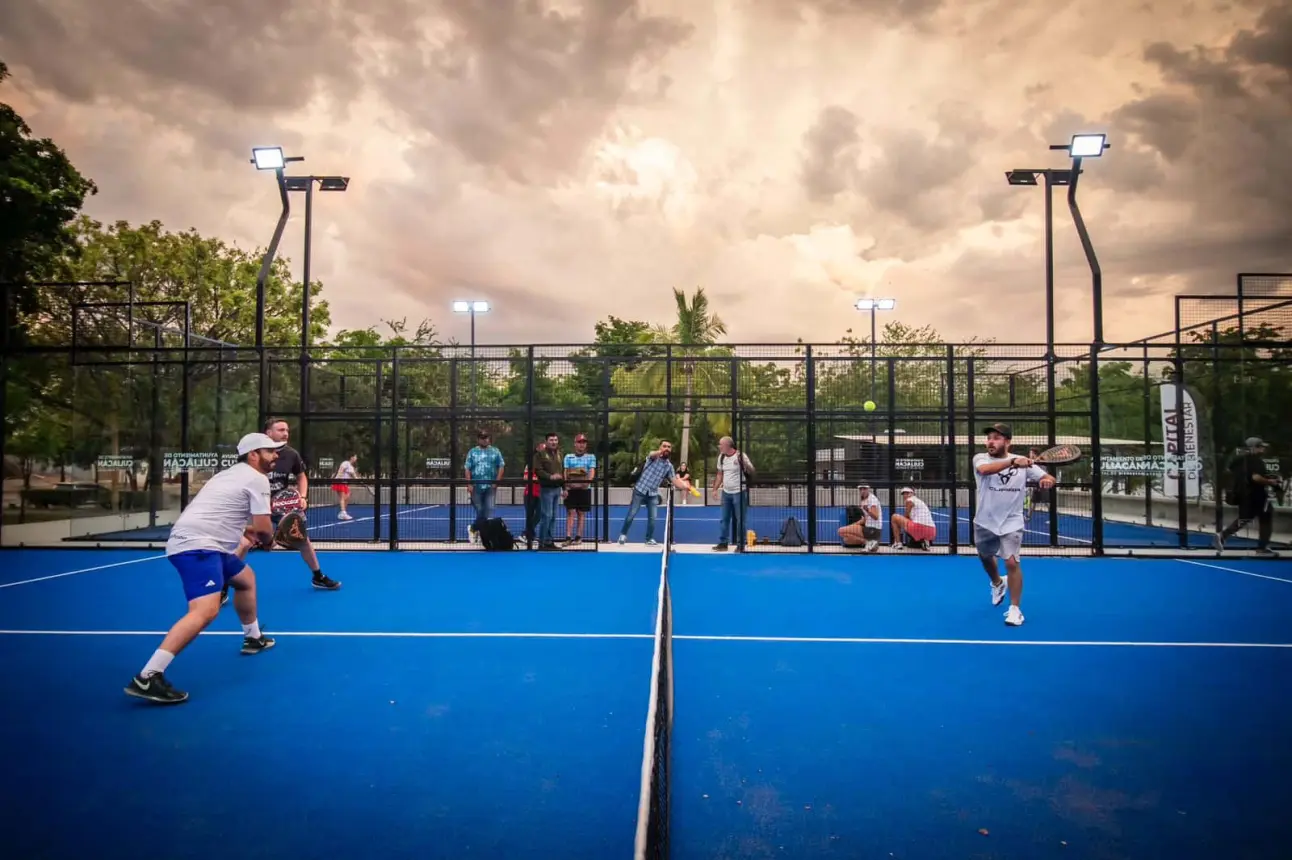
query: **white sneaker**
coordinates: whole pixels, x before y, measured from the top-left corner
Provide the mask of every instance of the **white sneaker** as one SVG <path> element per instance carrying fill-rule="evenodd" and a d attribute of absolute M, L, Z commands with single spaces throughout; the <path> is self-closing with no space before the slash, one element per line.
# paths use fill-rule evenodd
<path fill-rule="evenodd" d="M 353 516 L 345 512 L 341 512 L 343 513 L 339 513 L 337 519 L 345 521 L 352 520 Z"/>
<path fill-rule="evenodd" d="M 657 546 L 658 542 L 654 539 L 649 539 L 645 541 L 645 546 Z"/>
<path fill-rule="evenodd" d="M 621 535 L 616 542 L 620 545 L 625 545 L 627 541 L 626 535 Z"/>
<path fill-rule="evenodd" d="M 991 585 L 992 605 L 1000 605 L 1003 601 L 1008 591 L 1008 586 L 1007 579 L 1002 577 L 999 585 Z"/>
<path fill-rule="evenodd" d="M 905 549 L 905 545 L 901 542 L 894 542 L 890 547 L 891 551 L 892 550 L 900 551 Z"/>
<path fill-rule="evenodd" d="M 1020 608 L 1012 604 L 1005 614 L 1005 624 L 1011 626 L 1019 626 L 1023 624 L 1025 620 Z"/>
<path fill-rule="evenodd" d="M 876 552 L 879 546 L 879 542 L 876 540 L 870 540 L 865 545 L 865 551 L 868 553 L 872 553 Z"/>

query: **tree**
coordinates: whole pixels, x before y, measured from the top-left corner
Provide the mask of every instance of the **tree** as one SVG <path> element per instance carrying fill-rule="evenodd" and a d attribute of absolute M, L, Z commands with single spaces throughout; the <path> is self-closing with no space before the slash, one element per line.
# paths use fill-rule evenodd
<path fill-rule="evenodd" d="M 12 432 L 23 415 L 30 421 L 39 409 L 58 413 L 69 435 L 63 448 L 91 461 L 99 452 L 161 459 L 161 448 L 180 450 L 183 437 L 181 404 L 185 385 L 189 386 L 189 449 L 217 451 L 229 429 L 255 426 L 259 365 L 251 348 L 255 327 L 255 290 L 261 256 L 191 232 L 167 233 L 157 221 L 135 228 L 121 221 L 108 228 L 83 216 L 70 227 L 77 248 L 52 264 L 51 275 L 64 282 L 121 281 L 118 285 L 38 289 L 16 320 L 29 346 L 68 350 L 59 355 L 28 353 L 11 361 L 9 397 L 22 408 L 6 411 L 6 427 Z M 291 280 L 287 260 L 277 259 L 266 288 L 266 343 L 276 346 L 300 345 L 299 315 L 304 286 Z M 273 404 L 290 404 L 299 395 L 298 373 L 277 362 L 271 366 Z M 312 311 L 312 339 L 323 338 L 331 319 L 326 301 L 316 301 Z M 188 303 L 191 340 L 184 344 L 185 310 L 174 303 Z M 187 352 L 162 355 L 143 351 L 158 345 Z M 102 347 L 133 348 L 138 352 L 104 352 Z M 318 296 L 322 286 L 315 282 L 310 293 Z M 134 310 L 119 306 L 133 298 Z"/>
<path fill-rule="evenodd" d="M 711 309 L 703 287 L 698 287 L 690 302 L 682 289 L 673 289 L 676 309 L 676 318 L 673 324 L 667 327 L 660 325 L 653 327 L 648 343 L 670 346 L 673 368 L 679 372 L 683 389 L 683 408 L 679 460 L 683 463 L 688 462 L 694 397 L 700 388 L 706 394 L 712 393 L 720 383 L 718 365 L 704 360 L 708 351 L 727 330 L 725 324 Z M 652 375 L 662 377 L 662 364 L 654 361 Z"/>
<path fill-rule="evenodd" d="M 86 197 L 97 193 L 97 187 L 74 167 L 65 153 L 48 138 L 34 138 L 32 130 L 9 104 L 0 103 L 0 283 L 36 281 L 49 277 L 57 262 L 75 252 L 76 244 L 71 225 L 84 203 Z M 30 293 L 19 292 L 19 307 L 29 308 Z M 0 83 L 10 76 L 6 65 L 0 62 Z"/>

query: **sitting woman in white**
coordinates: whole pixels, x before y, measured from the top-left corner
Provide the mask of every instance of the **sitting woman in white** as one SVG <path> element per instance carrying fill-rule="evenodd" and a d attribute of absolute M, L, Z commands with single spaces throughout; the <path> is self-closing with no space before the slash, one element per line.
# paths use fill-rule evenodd
<path fill-rule="evenodd" d="M 907 545 L 905 538 L 909 538 L 911 548 L 929 550 L 936 535 L 936 528 L 930 511 L 926 503 L 916 495 L 912 487 L 904 487 L 900 490 L 905 506 L 905 514 L 894 513 L 891 520 L 893 540 L 891 549 L 904 549 Z"/>

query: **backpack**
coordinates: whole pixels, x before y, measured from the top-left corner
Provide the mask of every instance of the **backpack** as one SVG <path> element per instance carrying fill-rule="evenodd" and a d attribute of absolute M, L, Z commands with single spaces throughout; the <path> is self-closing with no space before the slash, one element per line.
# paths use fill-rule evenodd
<path fill-rule="evenodd" d="M 488 551 L 507 551 L 514 550 L 517 540 L 510 532 L 506 524 L 502 518 L 495 517 L 485 521 L 479 528 L 481 546 Z"/>
<path fill-rule="evenodd" d="M 1246 462 L 1246 457 L 1240 454 L 1231 461 L 1225 474 L 1226 478 L 1223 490 L 1223 503 L 1232 506 L 1240 506 L 1240 492 L 1246 488 L 1247 481 L 1243 473 Z"/>
<path fill-rule="evenodd" d="M 797 519 L 791 515 L 786 521 L 783 526 L 780 537 L 779 545 L 786 547 L 799 547 L 804 545 L 805 541 Z"/>

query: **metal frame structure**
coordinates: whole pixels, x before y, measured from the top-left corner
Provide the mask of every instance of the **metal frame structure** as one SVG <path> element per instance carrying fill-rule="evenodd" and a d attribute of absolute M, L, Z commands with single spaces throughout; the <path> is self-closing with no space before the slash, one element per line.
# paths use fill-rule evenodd
<path fill-rule="evenodd" d="M 131 345 L 75 345 L 63 350 L 5 342 L 5 376 L 23 372 L 22 361 L 75 357 L 74 367 L 147 367 L 155 374 L 177 366 L 183 373 L 177 444 L 187 454 L 193 367 L 238 368 L 236 389 L 248 390 L 254 366 L 270 369 L 259 381 L 261 407 L 311 429 L 307 460 L 362 439 L 371 467 L 374 505 L 371 532 L 328 545 L 400 548 L 464 547 L 466 525 L 456 503 L 448 507 L 448 531 L 429 535 L 407 509 L 421 500 L 462 497 L 462 460 L 478 426 L 491 426 L 509 447 L 505 491 L 521 492 L 520 472 L 548 428 L 580 429 L 592 438 L 600 466 L 588 550 L 618 534 L 609 508 L 626 484 L 610 460 L 637 459 L 650 443 L 651 426 L 675 419 L 689 402 L 692 414 L 729 425 L 738 446 L 766 465 L 749 487 L 755 498 L 749 523 L 772 538 L 788 515 L 802 518 L 808 540 L 802 552 L 837 551 L 832 509 L 861 479 L 874 486 L 890 512 L 900 485 L 915 481 L 931 505 L 949 511 L 949 553 L 970 552 L 962 508 L 973 508 L 975 485 L 969 465 L 985 423 L 1007 420 L 1037 445 L 1075 432 L 1093 442 L 1099 400 L 1075 383 L 1124 350 L 1137 350 L 1149 362 L 1186 367 L 1174 341 L 1156 344 L 933 344 L 879 357 L 878 410 L 866 412 L 868 355 L 837 345 L 723 345 L 702 349 L 665 345 L 624 348 L 622 355 L 605 345 L 455 347 L 310 348 L 309 411 L 299 413 L 300 393 L 274 379 L 293 380 L 298 348 L 243 349 L 228 362 L 223 353 L 235 345 L 195 347 L 185 331 L 185 346 Z M 1105 539 L 1095 512 L 1101 499 L 1098 462 L 1062 475 L 1066 505 L 1088 505 L 1090 514 L 1063 525 L 1052 515 L 1049 533 L 1029 543 L 1029 552 L 1093 555 L 1120 548 Z M 1123 440 L 1147 452 L 1160 441 L 1150 408 L 1145 407 L 1144 438 Z M 843 475 L 820 474 L 820 453 L 844 448 Z M 448 472 L 430 476 L 413 461 L 431 450 L 448 460 Z M 1189 511 L 1179 503 L 1177 551 L 1189 554 Z M 582 379 L 581 402 L 564 402 L 547 392 Z M 1056 401 L 1055 364 L 1072 372 L 1057 387 L 1077 386 L 1078 396 Z M 712 457 L 711 442 L 696 438 L 692 466 Z M 155 465 L 166 446 L 152 431 L 147 456 Z M 133 320 L 144 302 L 131 309 L 109 302 L 100 305 Z M 786 396 L 770 397 L 766 379 L 782 380 Z M 1231 347 L 1216 346 L 1214 362 L 1235 361 Z M 1241 349 L 1289 349 L 1289 343 L 1246 344 Z M 1163 496 L 1145 495 L 1149 522 Z M 741 551 L 786 550 L 772 543 L 741 547 Z M 473 401 L 470 379 L 481 376 L 480 398 Z M 632 433 L 615 428 L 628 417 L 637 424 Z M 187 316 L 185 303 L 162 303 Z M 919 469 L 908 463 L 910 450 L 919 453 Z M 1146 393 L 1159 381 L 1144 373 Z M 644 383 L 647 366 L 656 376 Z"/>

